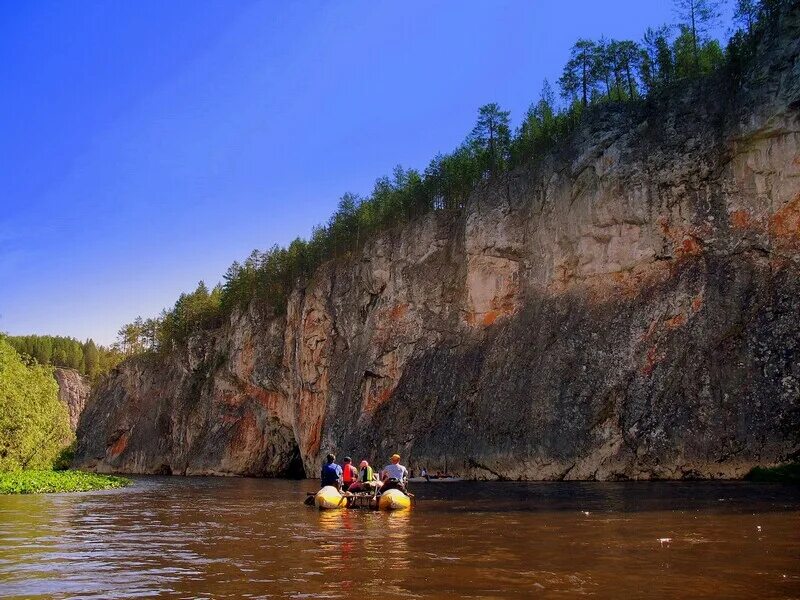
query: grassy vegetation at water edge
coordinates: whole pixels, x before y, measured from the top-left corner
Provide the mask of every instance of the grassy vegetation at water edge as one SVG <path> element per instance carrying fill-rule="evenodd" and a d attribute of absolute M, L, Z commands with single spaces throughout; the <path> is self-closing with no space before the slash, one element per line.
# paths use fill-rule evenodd
<path fill-rule="evenodd" d="M 72 470 L 60 471 L 36 470 L 25 470 L 0 473 L 0 494 L 24 494 L 86 491 L 123 487 L 129 484 L 130 480 L 122 477 L 103 475 Z"/>
<path fill-rule="evenodd" d="M 777 482 L 800 483 L 800 463 L 791 463 L 774 467 L 755 467 L 744 477 L 747 481 Z"/>

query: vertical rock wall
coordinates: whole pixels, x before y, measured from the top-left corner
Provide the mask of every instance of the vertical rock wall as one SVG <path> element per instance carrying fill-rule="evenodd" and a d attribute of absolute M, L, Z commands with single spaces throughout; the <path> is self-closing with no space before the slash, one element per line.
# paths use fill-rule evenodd
<path fill-rule="evenodd" d="M 79 417 L 90 394 L 90 383 L 76 371 L 71 369 L 59 368 L 54 368 L 54 375 L 59 387 L 59 399 L 68 409 L 70 423 L 70 427 L 75 431 L 78 423 Z"/>
<path fill-rule="evenodd" d="M 128 361 L 95 392 L 80 423 L 78 457 L 81 466 L 105 471 L 277 475 L 315 472 L 323 454 L 332 449 L 379 462 L 399 450 L 409 464 L 482 478 L 577 479 L 737 477 L 753 466 L 796 458 L 800 447 L 800 99 L 799 27 L 796 13 L 785 20 L 783 36 L 770 40 L 738 96 L 711 89 L 693 89 L 644 107 L 607 107 L 593 116 L 560 153 L 477 189 L 461 213 L 437 212 L 377 237 L 352 258 L 327 263 L 291 295 L 284 315 L 274 316 L 256 303 L 223 328 L 193 340 L 188 349 L 166 357 L 141 357 Z"/>

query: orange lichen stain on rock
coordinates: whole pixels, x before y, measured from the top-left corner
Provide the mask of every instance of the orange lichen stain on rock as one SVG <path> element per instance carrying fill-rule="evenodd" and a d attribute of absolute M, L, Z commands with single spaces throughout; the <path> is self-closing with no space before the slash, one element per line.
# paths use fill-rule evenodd
<path fill-rule="evenodd" d="M 308 455 L 314 455 L 318 453 L 321 445 L 321 435 L 322 417 L 320 416 L 310 423 L 307 429 L 307 436 L 302 444 L 304 452 Z"/>
<path fill-rule="evenodd" d="M 702 308 L 704 301 L 704 293 L 702 292 L 695 296 L 692 300 L 691 305 L 691 312 L 696 313 Z"/>
<path fill-rule="evenodd" d="M 665 325 L 669 330 L 675 329 L 681 327 L 686 324 L 688 320 L 686 315 L 680 313 L 670 318 L 665 320 Z"/>
<path fill-rule="evenodd" d="M 314 390 L 304 387 L 300 390 L 297 420 L 297 425 L 299 432 L 301 451 L 306 455 L 315 455 L 319 450 L 321 442 L 321 430 L 327 407 L 327 400 L 328 380 L 327 371 L 323 371 L 319 376 L 314 384 Z"/>
<path fill-rule="evenodd" d="M 251 377 L 255 366 L 253 358 L 254 354 L 254 349 L 252 339 L 248 338 L 244 343 L 241 353 L 241 372 L 243 377 L 247 378 Z"/>
<path fill-rule="evenodd" d="M 389 312 L 389 318 L 394 321 L 400 320 L 404 318 L 408 311 L 408 304 L 404 303 L 399 303 L 391 308 Z"/>
<path fill-rule="evenodd" d="M 377 379 L 375 378 L 368 378 L 365 387 L 363 410 L 366 414 L 371 414 L 379 407 L 389 400 L 395 387 L 394 382 L 388 381 L 384 378 Z"/>
<path fill-rule="evenodd" d="M 303 328 L 306 330 L 313 330 L 319 326 L 323 319 L 322 315 L 315 309 L 311 307 L 311 309 L 307 311 L 303 320 Z"/>
<path fill-rule="evenodd" d="M 647 376 L 651 375 L 656 365 L 659 361 L 658 350 L 657 346 L 653 346 L 649 349 L 645 359 L 645 363 L 640 370 L 642 374 Z"/>
<path fill-rule="evenodd" d="M 120 455 L 126 448 L 128 444 L 129 438 L 129 433 L 125 432 L 113 443 L 109 449 L 109 454 L 113 457 Z"/>
<path fill-rule="evenodd" d="M 280 393 L 250 384 L 245 384 L 244 388 L 247 395 L 272 412 L 276 411 L 279 403 L 283 397 Z"/>
<path fill-rule="evenodd" d="M 383 368 L 380 376 L 366 376 L 364 381 L 363 410 L 366 413 L 372 413 L 379 407 L 389 400 L 400 378 L 401 372 L 396 353 L 392 352 L 383 357 Z"/>
<path fill-rule="evenodd" d="M 621 297 L 631 299 L 639 295 L 642 289 L 660 282 L 668 278 L 670 274 L 669 264 L 665 261 L 640 263 L 631 269 L 600 274 L 590 276 L 575 282 L 582 284 L 585 288 L 591 301 L 595 303 L 600 303 L 612 300 L 616 300 Z"/>
<path fill-rule="evenodd" d="M 502 314 L 499 310 L 490 310 L 483 315 L 482 322 L 483 325 L 486 326 L 492 325 Z"/>
<path fill-rule="evenodd" d="M 224 390 L 219 393 L 219 402 L 227 408 L 237 408 L 241 403 L 242 399 L 242 395 L 232 390 Z"/>
<path fill-rule="evenodd" d="M 654 319 L 650 324 L 646 332 L 641 335 L 640 340 L 643 341 L 647 341 L 651 339 L 656 332 L 658 328 L 660 323 L 660 319 Z"/>
<path fill-rule="evenodd" d="M 251 412 L 245 412 L 241 418 L 237 420 L 236 430 L 231 439 L 229 445 L 229 449 L 234 452 L 251 448 L 255 446 L 259 445 L 260 432 L 258 430 L 255 415 Z"/>
<path fill-rule="evenodd" d="M 498 320 L 513 315 L 518 310 L 517 296 L 518 290 L 516 285 L 509 289 L 507 293 L 501 296 L 493 298 L 490 303 L 489 309 L 485 312 L 476 314 L 468 312 L 466 320 L 471 325 L 475 325 L 480 316 L 480 324 L 485 327 L 493 325 Z"/>
<path fill-rule="evenodd" d="M 552 280 L 548 286 L 548 290 L 553 293 L 560 293 L 566 291 L 576 279 L 576 266 L 569 261 L 563 261 L 555 266 L 555 272 Z"/>
<path fill-rule="evenodd" d="M 464 320 L 468 325 L 473 326 L 479 324 L 484 327 L 493 325 L 498 319 L 512 315 L 516 312 L 516 306 L 505 304 L 494 308 L 482 313 L 477 313 L 470 311 L 465 313 Z M 495 306 L 495 303 L 491 303 Z"/>
<path fill-rule="evenodd" d="M 673 227 L 668 217 L 662 216 L 658 220 L 662 233 L 667 240 L 671 241 L 677 258 L 681 258 L 696 255 L 702 252 L 702 244 L 699 235 L 707 232 L 705 228 L 693 228 L 693 230 L 688 230 L 682 227 Z"/>
<path fill-rule="evenodd" d="M 795 198 L 771 216 L 769 223 L 769 228 L 771 236 L 779 243 L 783 245 L 787 244 L 794 245 L 800 240 L 800 193 Z"/>
<path fill-rule="evenodd" d="M 702 251 L 702 247 L 697 238 L 690 236 L 684 238 L 676 249 L 676 254 L 679 258 L 687 256 L 691 256 L 699 254 Z"/>
<path fill-rule="evenodd" d="M 745 210 L 736 210 L 730 213 L 730 221 L 732 226 L 736 229 L 750 229 L 753 225 L 753 219 L 751 213 Z"/>

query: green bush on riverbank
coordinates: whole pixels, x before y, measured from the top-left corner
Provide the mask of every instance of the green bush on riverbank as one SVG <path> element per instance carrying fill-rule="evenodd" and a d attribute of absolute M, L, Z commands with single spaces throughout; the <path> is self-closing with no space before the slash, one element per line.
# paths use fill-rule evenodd
<path fill-rule="evenodd" d="M 800 483 L 800 463 L 791 463 L 775 467 L 755 467 L 745 476 L 745 480 L 752 481 L 775 482 L 781 482 Z"/>
<path fill-rule="evenodd" d="M 129 484 L 131 480 L 121 477 L 96 474 L 70 470 L 62 471 L 28 470 L 26 471 L 19 471 L 0 473 L 0 494 L 23 494 L 84 491 L 118 488 Z"/>
<path fill-rule="evenodd" d="M 0 334 L 0 472 L 50 468 L 64 447 L 69 445 L 74 437 L 70 429 L 67 408 L 58 398 L 58 386 L 53 376 L 53 368 L 33 362 L 25 362 L 12 346 Z"/>

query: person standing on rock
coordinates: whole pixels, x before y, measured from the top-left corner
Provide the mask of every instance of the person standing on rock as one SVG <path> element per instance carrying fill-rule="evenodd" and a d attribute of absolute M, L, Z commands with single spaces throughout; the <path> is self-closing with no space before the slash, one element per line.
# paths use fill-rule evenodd
<path fill-rule="evenodd" d="M 358 480 L 358 472 L 352 464 L 352 459 L 348 457 L 343 458 L 342 471 L 342 491 L 348 491 L 353 484 Z"/>
<path fill-rule="evenodd" d="M 383 481 L 382 490 L 397 489 L 404 492 L 406 491 L 406 485 L 408 478 L 408 471 L 405 466 L 400 464 L 401 456 L 394 453 L 391 457 L 391 463 L 384 468 L 381 474 L 381 480 Z"/>
<path fill-rule="evenodd" d="M 321 470 L 321 487 L 330 486 L 335 486 L 341 493 L 342 489 L 342 469 L 339 465 L 335 463 L 335 454 L 329 453 L 326 458 L 326 461 Z"/>

